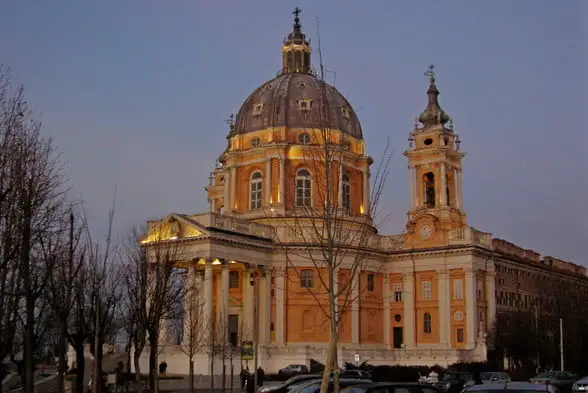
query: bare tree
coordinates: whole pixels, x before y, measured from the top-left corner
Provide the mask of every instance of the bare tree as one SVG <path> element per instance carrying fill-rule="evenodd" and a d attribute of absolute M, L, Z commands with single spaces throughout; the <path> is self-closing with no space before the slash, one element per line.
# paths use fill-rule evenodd
<path fill-rule="evenodd" d="M 309 111 L 307 136 L 309 140 L 299 148 L 303 162 L 301 166 L 305 171 L 296 175 L 286 188 L 287 198 L 292 201 L 293 208 L 286 213 L 292 218 L 284 221 L 284 227 L 276 229 L 277 242 L 286 256 L 287 271 L 294 274 L 294 280 L 311 295 L 329 325 L 329 348 L 320 393 L 326 392 L 331 371 L 339 369 L 337 362 L 337 350 L 339 339 L 339 328 L 343 315 L 349 311 L 354 300 L 373 283 L 362 283 L 361 276 L 372 249 L 374 236 L 377 232 L 373 223 L 387 217 L 378 215 L 377 209 L 389 171 L 392 150 L 387 145 L 371 179 L 369 201 L 356 196 L 364 194 L 351 189 L 363 183 L 368 177 L 355 168 L 359 162 L 365 172 L 373 162 L 363 151 L 363 147 L 342 131 L 334 129 L 332 125 L 338 123 L 342 117 L 340 108 L 334 106 L 336 90 L 325 82 L 321 72 L 319 80 L 321 95 L 319 102 L 312 102 L 317 111 Z M 319 284 L 310 283 L 309 277 L 301 277 L 300 263 L 311 263 Z M 380 270 L 383 262 L 375 269 Z"/>
<path fill-rule="evenodd" d="M 0 112 L 2 163 L 0 193 L 0 203 L 2 204 L 3 258 L 6 264 L 10 261 L 12 273 L 5 277 L 15 290 L 4 295 L 12 298 L 7 300 L 7 306 L 17 305 L 23 307 L 22 313 L 18 312 L 16 322 L 22 326 L 23 376 L 23 390 L 32 392 L 34 380 L 34 366 L 39 344 L 50 326 L 48 321 L 49 315 L 46 311 L 50 309 L 48 301 L 44 296 L 50 272 L 45 260 L 42 246 L 59 231 L 59 224 L 65 201 L 65 179 L 56 153 L 51 140 L 43 137 L 40 132 L 41 124 L 34 119 L 31 111 L 25 100 L 22 86 L 12 86 L 9 70 L 0 66 Z M 7 325 L 8 331 L 13 328 Z"/>
<path fill-rule="evenodd" d="M 64 375 L 67 370 L 66 355 L 71 315 L 75 305 L 76 280 L 83 265 L 85 255 L 83 249 L 77 249 L 80 242 L 80 228 L 76 226 L 74 211 L 70 211 L 64 218 L 62 236 L 56 236 L 55 242 L 49 241 L 43 247 L 50 273 L 47 295 L 55 318 L 58 332 L 57 346 L 58 368 L 58 392 L 64 392 Z"/>
<path fill-rule="evenodd" d="M 189 392 L 192 393 L 194 388 L 194 358 L 205 346 L 207 336 L 210 326 L 203 317 L 203 302 L 201 301 L 202 279 L 200 272 L 189 269 L 185 284 L 185 300 L 183 310 L 182 327 L 183 333 L 181 339 L 181 349 L 187 356 L 189 360 Z"/>
<path fill-rule="evenodd" d="M 149 374 L 150 388 L 156 392 L 158 388 L 157 367 L 159 348 L 159 338 L 162 321 L 168 318 L 175 305 L 183 300 L 184 292 L 181 276 L 175 267 L 175 263 L 181 259 L 181 250 L 178 243 L 161 234 L 161 230 L 154 230 L 152 235 L 148 240 L 144 231 L 134 229 L 130 237 L 130 243 L 124 256 L 125 268 L 126 295 L 130 312 L 134 314 L 137 325 L 136 331 L 133 336 L 134 356 L 133 361 L 137 378 L 140 378 L 140 365 L 139 360 L 143 351 L 149 340 L 150 351 L 149 356 Z"/>

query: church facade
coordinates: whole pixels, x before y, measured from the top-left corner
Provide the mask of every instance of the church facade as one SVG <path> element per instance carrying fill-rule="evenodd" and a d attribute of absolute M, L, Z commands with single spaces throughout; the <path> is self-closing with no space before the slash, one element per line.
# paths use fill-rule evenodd
<path fill-rule="evenodd" d="M 269 373 L 291 364 L 308 364 L 310 359 L 325 362 L 329 335 L 328 319 L 320 309 L 328 302 L 323 287 L 325 272 L 312 258 L 294 257 L 283 246 L 304 250 L 313 246 L 312 241 L 291 228 L 313 226 L 318 216 L 312 214 L 327 203 L 336 206 L 345 233 L 362 233 L 360 243 L 350 242 L 346 256 L 350 261 L 361 259 L 360 270 L 351 276 L 353 262 L 342 261 L 334 270 L 333 286 L 344 286 L 350 276 L 356 283 L 340 317 L 338 363 L 364 361 L 374 364 L 448 364 L 460 361 L 486 361 L 489 343 L 488 332 L 499 312 L 506 312 L 522 302 L 528 307 L 537 296 L 532 285 L 519 286 L 519 274 L 531 282 L 547 275 L 586 284 L 586 268 L 537 254 L 468 226 L 462 195 L 462 166 L 465 153 L 460 149 L 461 141 L 447 113 L 440 107 L 434 69 L 428 71 L 427 105 L 408 134 L 410 143 L 404 154 L 408 162 L 408 218 L 404 234 L 382 236 L 373 226 L 372 210 L 376 196 L 371 171 L 372 160 L 366 153 L 361 124 L 350 103 L 332 86 L 325 83 L 311 68 L 311 45 L 302 32 L 297 12 L 293 29 L 282 45 L 282 69 L 278 76 L 260 86 L 244 102 L 228 132 L 226 150 L 222 153 L 207 186 L 209 211 L 193 215 L 172 214 L 148 224 L 148 232 L 142 243 L 148 251 L 172 242 L 183 249 L 176 265 L 187 270 L 186 281 L 196 293 L 186 297 L 185 311 L 198 304 L 197 320 L 211 322 L 203 335 L 210 337 L 226 331 L 227 340 L 237 349 L 244 341 L 257 343 L 258 363 Z M 170 373 L 188 373 L 188 360 L 185 349 L 189 328 L 186 323 L 183 342 L 171 342 L 163 320 L 160 359 L 167 362 Z M 328 173 L 329 183 L 322 182 L 318 169 L 326 156 L 305 154 L 325 142 L 323 130 L 328 129 L 328 143 L 337 145 L 336 167 Z M 201 345 L 194 358 L 196 370 L 209 370 L 211 362 L 217 363 L 212 372 L 220 375 L 223 361 Z M 237 353 L 233 359 L 237 372 L 242 363 Z M 141 362 L 147 367 L 147 349 Z"/>

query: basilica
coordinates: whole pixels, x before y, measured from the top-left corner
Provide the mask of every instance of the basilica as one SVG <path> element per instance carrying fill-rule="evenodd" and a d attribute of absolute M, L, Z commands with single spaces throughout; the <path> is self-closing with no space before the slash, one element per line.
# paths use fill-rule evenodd
<path fill-rule="evenodd" d="M 404 154 L 408 163 L 408 217 L 403 234 L 387 235 L 377 232 L 372 215 L 377 196 L 376 180 L 358 116 L 346 98 L 324 80 L 311 64 L 311 46 L 302 30 L 297 9 L 293 27 L 281 47 L 282 68 L 276 77 L 260 85 L 247 97 L 228 128 L 226 149 L 220 156 L 207 185 L 208 211 L 192 215 L 174 213 L 150 223 L 142 244 L 149 251 L 173 242 L 184 250 L 176 265 L 186 270 L 186 282 L 196 289 L 194 296 L 186 296 L 185 311 L 198 306 L 198 321 L 210 321 L 203 334 L 209 338 L 224 332 L 231 346 L 238 348 L 244 343 L 254 343 L 258 364 L 271 373 L 290 364 L 308 364 L 312 359 L 325 362 L 329 335 L 328 316 L 322 311 L 326 303 L 325 286 L 345 287 L 351 279 L 349 302 L 342 307 L 339 328 L 338 363 L 366 361 L 372 364 L 448 364 L 460 361 L 485 361 L 489 348 L 488 332 L 498 314 L 514 307 L 530 307 L 537 295 L 534 282 L 546 276 L 587 283 L 586 268 L 522 248 L 469 226 L 462 196 L 462 167 L 465 154 L 449 115 L 441 107 L 434 68 L 428 71 L 428 88 L 423 96 L 424 109 L 408 132 L 408 145 Z M 316 264 L 324 255 L 324 243 L 307 233 L 326 231 L 325 211 L 331 208 L 348 243 L 335 246 L 346 249 L 330 281 L 325 279 L 326 269 Z M 167 321 L 163 321 L 160 356 L 174 373 L 188 373 L 188 359 L 184 348 L 190 327 L 185 325 L 183 342 L 174 342 L 169 338 Z M 195 369 L 212 371 L 221 374 L 220 360 L 203 345 L 194 353 Z M 244 364 L 238 351 L 234 351 L 237 370 Z M 147 369 L 147 350 L 143 351 L 143 370 Z"/>

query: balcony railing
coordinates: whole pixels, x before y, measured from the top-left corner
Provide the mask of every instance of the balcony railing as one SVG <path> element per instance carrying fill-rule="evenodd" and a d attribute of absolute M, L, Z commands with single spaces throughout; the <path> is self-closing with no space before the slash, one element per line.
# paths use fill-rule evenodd
<path fill-rule="evenodd" d="M 449 231 L 449 243 L 452 245 L 471 244 L 487 248 L 492 248 L 492 234 L 479 231 L 470 227 L 465 228 L 455 229 Z"/>

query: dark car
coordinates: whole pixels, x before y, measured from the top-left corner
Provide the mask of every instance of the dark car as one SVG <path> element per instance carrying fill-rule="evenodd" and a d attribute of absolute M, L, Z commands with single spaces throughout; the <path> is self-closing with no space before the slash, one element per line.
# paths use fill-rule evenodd
<path fill-rule="evenodd" d="M 414 383 L 405 383 L 383 382 L 378 383 L 363 384 L 350 387 L 341 391 L 341 393 L 442 393 L 444 391 L 428 384 Z"/>
<path fill-rule="evenodd" d="M 543 385 L 552 385 L 556 387 L 561 391 L 565 393 L 568 393 L 572 391 L 572 385 L 579 379 L 577 375 L 569 372 L 561 371 L 550 371 L 548 372 L 544 372 L 540 374 L 533 378 L 531 378 L 529 382 L 536 384 Z"/>
<path fill-rule="evenodd" d="M 278 374 L 282 376 L 291 376 L 299 374 L 308 373 L 309 371 L 306 365 L 298 364 L 293 364 L 287 366 L 283 368 L 278 371 Z"/>
<path fill-rule="evenodd" d="M 505 383 L 502 382 L 498 383 L 492 383 L 470 386 L 465 389 L 463 393 L 561 393 L 554 385 L 542 385 L 525 382 L 507 382 Z"/>
<path fill-rule="evenodd" d="M 474 379 L 472 372 L 454 371 L 449 371 L 444 374 L 442 379 L 433 385 L 446 393 L 459 393 L 469 384 L 471 384 Z"/>
<path fill-rule="evenodd" d="M 295 390 L 291 390 L 291 393 L 319 393 L 321 386 L 321 380 L 312 380 L 306 384 L 299 387 Z M 368 379 L 340 378 L 339 381 L 339 389 L 342 390 L 348 387 L 352 386 L 356 386 L 364 384 L 372 384 L 372 381 Z M 331 379 L 328 388 L 327 392 L 332 393 L 334 390 L 334 386 L 333 379 Z"/>
<path fill-rule="evenodd" d="M 266 386 L 262 386 L 258 391 L 260 393 L 287 393 L 301 385 L 306 383 L 311 380 L 319 379 L 323 376 L 320 374 L 302 374 L 290 378 L 283 382 L 279 384 Z"/>
<path fill-rule="evenodd" d="M 371 379 L 372 375 L 368 372 L 363 370 L 357 370 L 351 369 L 353 370 L 345 370 L 340 372 L 340 377 L 343 378 L 352 378 L 367 379 Z"/>

